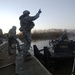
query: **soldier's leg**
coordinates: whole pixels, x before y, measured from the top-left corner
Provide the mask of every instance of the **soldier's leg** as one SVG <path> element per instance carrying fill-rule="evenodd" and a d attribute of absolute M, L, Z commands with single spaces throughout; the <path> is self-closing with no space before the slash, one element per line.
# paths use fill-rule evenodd
<path fill-rule="evenodd" d="M 30 49 L 30 45 L 31 43 L 30 38 L 28 33 L 24 33 L 24 37 L 26 38 L 24 38 L 26 41 L 24 45 L 23 56 L 25 60 L 29 58 L 31 55 L 28 51 Z"/>
<path fill-rule="evenodd" d="M 25 51 L 24 49 L 23 54 L 24 61 L 31 59 L 31 55 L 26 49 Z"/>
<path fill-rule="evenodd" d="M 14 39 L 17 45 L 18 50 L 20 53 L 20 47 L 19 43 L 16 39 L 15 37 Z"/>
<path fill-rule="evenodd" d="M 15 43 L 17 43 L 17 47 L 19 52 L 20 52 L 20 47 L 18 41 Z"/>
<path fill-rule="evenodd" d="M 12 42 L 10 41 L 13 39 L 9 38 L 8 39 L 8 54 L 11 55 L 12 54 L 11 51 Z"/>
<path fill-rule="evenodd" d="M 29 31 L 27 31 L 25 35 L 26 44 L 29 48 L 30 50 L 31 42 L 31 35 Z"/>

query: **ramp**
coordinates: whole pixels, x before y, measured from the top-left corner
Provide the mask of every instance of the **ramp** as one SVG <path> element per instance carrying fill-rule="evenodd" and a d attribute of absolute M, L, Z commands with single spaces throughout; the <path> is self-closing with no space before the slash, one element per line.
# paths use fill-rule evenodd
<path fill-rule="evenodd" d="M 23 59 L 22 55 L 21 57 L 17 56 L 16 57 L 16 74 L 21 75 L 51 75 L 49 71 L 37 60 L 34 56 L 31 57 L 33 58 L 29 60 L 24 62 Z"/>
<path fill-rule="evenodd" d="M 40 63 L 36 57 L 35 58 L 33 55 L 31 59 L 24 62 L 23 56 L 22 53 L 23 55 L 22 51 L 20 52 L 21 53 L 17 52 L 16 59 L 16 74 L 19 75 L 53 75 Z M 19 40 L 21 39 L 16 39 L 18 40 L 20 45 L 23 43 Z M 20 42 L 21 42 L 21 43 L 20 44 Z M 18 50 L 17 49 L 17 51 L 18 51 Z"/>

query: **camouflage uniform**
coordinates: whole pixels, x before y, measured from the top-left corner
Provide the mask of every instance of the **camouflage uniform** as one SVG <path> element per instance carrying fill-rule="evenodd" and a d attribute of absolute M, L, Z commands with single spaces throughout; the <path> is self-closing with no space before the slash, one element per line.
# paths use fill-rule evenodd
<path fill-rule="evenodd" d="M 8 52 L 10 56 L 12 54 L 10 50 L 11 50 L 13 42 L 14 43 L 16 43 L 18 47 L 18 50 L 20 50 L 19 44 L 17 40 L 16 39 L 16 27 L 14 26 L 9 30 L 8 35 Z"/>
<path fill-rule="evenodd" d="M 22 32 L 23 32 L 24 38 L 24 45 L 23 56 L 25 57 L 29 55 L 27 55 L 28 53 L 29 48 L 30 50 L 31 42 L 31 29 L 35 26 L 33 21 L 37 19 L 37 17 L 38 19 L 41 12 L 41 10 L 39 10 L 37 14 L 34 16 L 29 16 L 30 12 L 27 10 L 26 10 L 22 13 L 24 14 L 19 17 L 20 23 L 21 26 L 19 30 Z"/>

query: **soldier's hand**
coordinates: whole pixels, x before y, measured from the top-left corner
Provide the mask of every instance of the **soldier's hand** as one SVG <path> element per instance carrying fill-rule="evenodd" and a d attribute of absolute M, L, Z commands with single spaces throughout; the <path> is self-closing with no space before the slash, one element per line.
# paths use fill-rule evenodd
<path fill-rule="evenodd" d="M 42 13 L 41 9 L 39 9 L 38 13 Z"/>

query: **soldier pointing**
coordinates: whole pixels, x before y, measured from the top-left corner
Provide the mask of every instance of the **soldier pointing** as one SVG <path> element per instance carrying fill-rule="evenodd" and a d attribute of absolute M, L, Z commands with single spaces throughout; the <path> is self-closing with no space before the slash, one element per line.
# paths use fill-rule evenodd
<path fill-rule="evenodd" d="M 30 49 L 31 43 L 31 30 L 35 25 L 33 21 L 37 19 L 38 18 L 39 18 L 41 12 L 42 12 L 40 8 L 39 11 L 35 14 L 37 15 L 31 16 L 29 16 L 30 12 L 31 11 L 26 10 L 22 12 L 24 13 L 19 17 L 20 22 L 20 26 L 21 26 L 19 30 L 23 33 L 24 39 L 24 46 L 23 55 L 24 59 L 28 59 L 26 58 L 30 57 L 30 53 L 27 51 Z"/>

